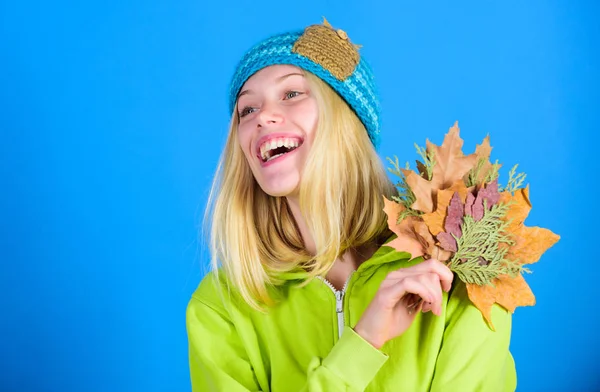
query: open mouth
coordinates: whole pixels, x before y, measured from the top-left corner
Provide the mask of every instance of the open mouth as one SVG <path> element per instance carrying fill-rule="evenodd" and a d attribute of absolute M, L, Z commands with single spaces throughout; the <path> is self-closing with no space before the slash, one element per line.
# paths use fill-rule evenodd
<path fill-rule="evenodd" d="M 259 149 L 259 159 L 264 163 L 268 162 L 286 154 L 296 149 L 302 145 L 302 140 L 297 138 L 274 138 L 276 139 L 271 139 L 262 144 Z"/>

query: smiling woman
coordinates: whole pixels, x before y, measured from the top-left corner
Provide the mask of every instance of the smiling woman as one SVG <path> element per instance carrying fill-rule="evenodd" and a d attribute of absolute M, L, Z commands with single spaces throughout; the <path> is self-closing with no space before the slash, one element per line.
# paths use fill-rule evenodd
<path fill-rule="evenodd" d="M 256 180 L 264 192 L 272 196 L 298 196 L 300 181 L 300 174 L 313 143 L 318 117 L 317 99 L 304 74 L 296 67 L 288 65 L 274 65 L 260 70 L 245 83 L 237 104 L 239 120 L 237 132 L 239 143 Z"/>
<path fill-rule="evenodd" d="M 380 128 L 379 106 L 371 70 L 343 30 L 337 30 L 326 24 L 272 37 L 252 48 L 239 63 L 230 88 L 231 125 L 209 201 L 213 272 L 205 277 L 189 302 L 187 314 L 190 372 L 194 391 L 334 391 L 440 390 L 447 391 L 508 391 L 516 389 L 515 366 L 509 350 L 511 314 L 498 306 L 493 308 L 495 332 L 485 325 L 478 310 L 468 301 L 464 287 L 439 260 L 410 259 L 410 254 L 385 246 L 392 238 L 383 209 L 383 196 L 390 198 L 396 193 L 377 154 Z M 408 307 L 412 295 L 424 300 L 416 313 Z"/>

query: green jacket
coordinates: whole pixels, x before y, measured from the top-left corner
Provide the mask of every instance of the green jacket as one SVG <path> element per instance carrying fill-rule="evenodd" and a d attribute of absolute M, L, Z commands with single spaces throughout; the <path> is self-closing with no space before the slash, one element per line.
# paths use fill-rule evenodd
<path fill-rule="evenodd" d="M 303 288 L 294 287 L 292 275 L 282 290 L 285 299 L 265 314 L 252 310 L 233 293 L 219 296 L 213 273 L 206 276 L 193 295 L 187 309 L 190 372 L 193 391 L 267 391 L 284 392 L 307 391 L 315 392 L 356 391 L 431 391 L 458 392 L 481 391 L 514 391 L 516 387 L 516 369 L 510 350 L 511 313 L 495 304 L 493 310 L 494 332 L 487 326 L 481 314 L 468 299 L 465 285 L 455 277 L 452 290 L 444 295 L 443 315 L 439 317 L 430 313 L 420 313 L 405 333 L 389 341 L 379 351 L 352 330 L 389 272 L 421 262 L 422 257 L 409 261 L 409 254 L 383 246 L 352 274 L 343 292 L 337 292 L 322 279 L 316 279 Z"/>

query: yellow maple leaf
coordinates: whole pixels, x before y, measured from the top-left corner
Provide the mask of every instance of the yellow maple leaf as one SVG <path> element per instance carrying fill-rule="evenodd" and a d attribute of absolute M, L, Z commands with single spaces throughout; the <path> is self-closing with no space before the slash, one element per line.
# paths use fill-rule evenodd
<path fill-rule="evenodd" d="M 531 205 L 529 198 L 529 186 L 525 187 L 516 191 L 514 196 L 509 192 L 503 192 L 500 199 L 500 203 L 507 203 L 509 208 L 503 220 L 509 223 L 505 231 L 514 240 L 514 244 L 509 247 L 505 259 L 525 265 L 537 262 L 543 253 L 557 242 L 561 237 L 547 229 L 536 227 L 528 227 L 523 224 L 530 211 Z M 492 329 L 494 329 L 491 318 L 491 311 L 493 304 L 497 303 L 513 313 L 517 306 L 529 306 L 535 304 L 535 297 L 521 274 L 515 277 L 507 275 L 502 275 L 492 281 L 492 285 L 483 285 L 467 284 L 467 290 L 469 298 L 480 311 Z M 503 243 L 504 248 L 509 246 Z"/>
<path fill-rule="evenodd" d="M 476 161 L 476 165 L 479 164 L 480 159 L 484 161 L 484 162 L 479 170 L 476 178 L 474 184 L 482 184 L 486 178 L 493 170 L 493 164 L 489 160 L 491 154 L 492 148 L 490 144 L 490 138 L 488 134 L 481 144 L 477 145 L 474 155 L 477 157 Z M 469 182 L 469 172 L 464 177 L 465 184 Z M 499 169 L 502 165 L 498 164 Z"/>
<path fill-rule="evenodd" d="M 480 311 L 492 330 L 495 330 L 491 319 L 492 307 L 495 302 L 512 312 L 519 306 L 531 306 L 535 304 L 535 297 L 530 288 L 525 281 L 521 274 L 514 278 L 507 275 L 503 275 L 493 280 L 494 287 L 490 285 L 485 285 L 467 284 L 468 297 Z"/>
<path fill-rule="evenodd" d="M 398 203 L 391 201 L 384 197 L 384 211 L 388 217 L 388 226 L 398 237 L 387 244 L 398 251 L 411 253 L 412 258 L 424 255 L 428 246 L 428 241 L 433 242 L 433 238 L 427 238 L 427 235 L 431 236 L 427 230 L 423 231 L 423 227 L 418 224 L 423 222 L 417 217 L 411 216 L 404 218 L 399 225 L 397 221 L 399 214 L 405 211 L 405 207 Z"/>
<path fill-rule="evenodd" d="M 426 149 L 428 153 L 434 153 L 434 163 L 432 177 L 430 181 L 424 178 L 413 171 L 407 170 L 403 170 L 407 184 L 415 195 L 416 199 L 411 208 L 427 213 L 433 212 L 434 206 L 434 201 L 438 191 L 452 186 L 456 181 L 461 180 L 473 167 L 477 161 L 477 157 L 474 153 L 467 156 L 462 152 L 463 141 L 459 135 L 459 131 L 458 122 L 456 122 L 446 135 L 441 146 L 435 145 L 428 140 L 426 142 Z"/>
<path fill-rule="evenodd" d="M 508 231 L 514 231 L 523 224 L 530 211 L 532 206 L 529 197 L 529 184 L 524 188 L 518 189 L 513 196 L 511 193 L 506 191 L 501 193 L 499 203 L 508 204 L 509 209 L 506 215 L 509 219 L 504 221 L 509 221 Z"/>
<path fill-rule="evenodd" d="M 399 214 L 405 211 L 405 207 L 398 203 L 391 201 L 384 197 L 384 211 L 388 217 L 388 226 L 398 237 L 386 244 L 398 251 L 410 253 L 412 258 L 423 256 L 426 258 L 433 257 L 442 262 L 448 261 L 453 253 L 440 248 L 429 230 L 428 225 L 418 217 L 412 216 L 407 217 L 398 225 L 397 220 Z"/>

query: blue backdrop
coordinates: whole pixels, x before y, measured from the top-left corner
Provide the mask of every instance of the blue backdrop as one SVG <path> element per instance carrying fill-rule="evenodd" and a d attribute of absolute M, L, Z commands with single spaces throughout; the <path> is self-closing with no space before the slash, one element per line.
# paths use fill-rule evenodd
<path fill-rule="evenodd" d="M 519 391 L 591 391 L 600 389 L 600 342 L 597 291 L 598 284 L 595 181 L 599 123 L 600 7 L 594 1 L 498 1 L 440 2 L 388 1 L 222 2 L 145 0 L 124 2 L 2 1 L 0 7 L 1 246 L 0 295 L 0 391 L 189 391 L 185 307 L 209 260 L 198 234 L 209 185 L 227 129 L 226 92 L 235 62 L 249 46 L 268 35 L 321 22 L 323 15 L 335 26 L 344 29 L 374 66 L 381 92 L 384 119 L 382 157 L 398 155 L 402 162 L 416 158 L 413 142 L 423 146 L 426 138 L 439 145 L 449 127 L 458 119 L 468 153 L 489 133 L 494 149 L 491 156 L 504 164 L 502 181 L 515 162 L 528 174 L 533 208 L 525 224 L 546 227 L 563 236 L 526 278 L 537 296 L 537 306 L 516 309 L 511 347 L 517 363 Z"/>

